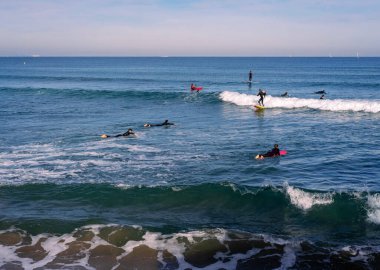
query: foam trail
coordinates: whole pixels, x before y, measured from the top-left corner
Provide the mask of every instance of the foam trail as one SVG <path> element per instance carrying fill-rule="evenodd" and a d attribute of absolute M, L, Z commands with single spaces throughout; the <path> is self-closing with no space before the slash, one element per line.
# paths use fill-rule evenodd
<path fill-rule="evenodd" d="M 380 194 L 375 194 L 373 195 L 368 195 L 368 204 L 369 208 L 367 216 L 368 216 L 368 221 L 372 222 L 376 224 L 380 224 Z"/>
<path fill-rule="evenodd" d="M 300 189 L 295 188 L 291 186 L 285 185 L 285 190 L 288 195 L 290 198 L 292 204 L 299 208 L 304 210 L 308 210 L 309 209 L 315 205 L 324 205 L 333 203 L 332 195 L 328 193 L 324 194 L 316 193 L 315 194 L 303 191 Z"/>
<path fill-rule="evenodd" d="M 329 111 L 348 111 L 359 112 L 380 113 L 380 101 L 360 100 L 347 100 L 341 99 L 329 100 L 311 99 L 307 99 L 291 97 L 292 98 L 275 97 L 268 95 L 264 101 L 265 107 L 270 108 L 285 108 L 289 109 L 302 108 L 306 108 Z M 251 106 L 257 103 L 259 98 L 255 95 L 242 94 L 237 92 L 224 91 L 219 96 L 221 100 L 235 104 L 239 106 Z"/>

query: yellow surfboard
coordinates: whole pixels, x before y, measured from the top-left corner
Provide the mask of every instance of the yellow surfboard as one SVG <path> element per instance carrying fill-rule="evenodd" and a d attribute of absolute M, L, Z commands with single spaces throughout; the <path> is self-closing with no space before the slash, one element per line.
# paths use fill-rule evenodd
<path fill-rule="evenodd" d="M 258 110 L 263 110 L 266 108 L 264 106 L 258 105 L 254 105 L 254 107 Z"/>

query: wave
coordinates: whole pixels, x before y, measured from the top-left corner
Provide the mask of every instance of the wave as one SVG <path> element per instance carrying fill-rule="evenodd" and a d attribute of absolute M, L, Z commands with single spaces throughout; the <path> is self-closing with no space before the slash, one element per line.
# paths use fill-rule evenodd
<path fill-rule="evenodd" d="M 0 231 L 0 267 L 7 269 L 55 269 L 65 267 L 69 269 L 193 269 L 203 269 L 207 270 L 218 269 L 278 269 L 330 269 L 332 265 L 338 269 L 370 269 L 378 263 L 379 252 L 378 247 L 368 246 L 332 246 L 305 241 L 295 240 L 286 240 L 264 234 L 253 234 L 248 232 L 232 230 L 226 230 L 221 228 L 213 229 L 192 230 L 175 233 L 166 233 L 151 231 L 139 226 L 122 226 L 114 224 L 94 225 L 80 227 L 69 233 L 61 235 L 54 235 L 45 233 L 32 235 L 25 231 L 16 228 Z"/>
<path fill-rule="evenodd" d="M 82 98 L 86 99 L 103 98 L 107 98 L 111 99 L 118 98 L 134 98 L 146 100 L 181 100 L 187 102 L 195 102 L 214 103 L 219 102 L 218 93 L 212 92 L 205 92 L 201 94 L 180 90 L 176 91 L 171 90 L 163 91 L 143 91 L 122 89 L 118 90 L 96 90 L 90 89 L 68 88 L 43 88 L 23 87 L 19 88 L 11 87 L 0 87 L 0 91 L 6 91 L 12 93 L 18 93 L 40 95 L 62 95 L 68 97 Z"/>
<path fill-rule="evenodd" d="M 269 95 L 265 99 L 265 107 L 270 108 L 282 108 L 289 109 L 304 108 L 308 108 L 317 110 L 330 111 L 346 111 L 357 112 L 380 113 L 380 101 L 366 100 L 349 100 L 339 99 L 331 100 L 309 99 L 297 98 L 293 97 L 287 98 L 274 97 Z M 257 103 L 259 98 L 255 95 L 244 94 L 236 92 L 224 91 L 218 97 L 225 102 L 233 103 L 239 106 L 252 106 Z"/>
<path fill-rule="evenodd" d="M 159 84 L 167 82 L 173 82 L 173 80 L 153 79 L 148 78 L 114 77 L 102 77 L 80 76 L 47 76 L 25 75 L 0 75 L 0 79 L 28 80 L 35 81 L 57 81 L 80 82 L 121 82 L 125 83 L 129 82 L 146 84 L 147 83 L 155 83 Z M 182 82 L 181 80 L 177 82 Z"/>
<path fill-rule="evenodd" d="M 94 207 L 107 210 L 109 216 L 118 216 L 121 208 L 126 213 L 134 213 L 135 209 L 139 210 L 141 218 L 154 219 L 158 218 L 153 212 L 161 213 L 160 219 L 176 220 L 180 223 L 181 216 L 185 220 L 191 215 L 194 223 L 203 224 L 205 216 L 211 222 L 226 222 L 225 218 L 237 219 L 236 224 L 256 224 L 256 222 L 272 222 L 272 219 L 276 219 L 280 222 L 285 222 L 285 216 L 292 216 L 289 222 L 299 225 L 303 224 L 327 226 L 337 226 L 337 224 L 354 227 L 357 222 L 376 225 L 380 225 L 380 193 L 358 192 L 348 192 L 307 190 L 286 184 L 278 187 L 272 186 L 257 187 L 241 186 L 228 182 L 190 186 L 171 186 L 167 185 L 155 186 L 135 186 L 128 184 L 118 183 L 113 185 L 104 183 L 84 184 L 40 184 L 6 185 L 0 186 L 0 201 L 7 205 L 14 201 L 16 196 L 18 202 L 28 205 L 36 204 L 35 208 L 46 208 L 48 213 L 55 215 L 50 208 L 50 204 L 55 205 L 55 212 L 61 208 L 56 205 L 55 201 L 66 202 L 62 207 L 62 211 L 80 204 L 82 209 L 90 209 Z M 33 211 L 26 206 L 25 211 Z"/>

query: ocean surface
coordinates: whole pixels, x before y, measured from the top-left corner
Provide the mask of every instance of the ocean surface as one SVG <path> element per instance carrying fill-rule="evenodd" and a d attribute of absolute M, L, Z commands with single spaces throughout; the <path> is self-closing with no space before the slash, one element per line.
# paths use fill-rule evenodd
<path fill-rule="evenodd" d="M 168 57 L 146 58 L 50 58 L 8 57 L 0 60 L 0 269 L 354 269 L 380 269 L 380 58 L 182 58 Z M 276 142 L 282 150 L 287 150 L 286 156 L 256 160 L 255 156 L 271 149 Z M 266 89 L 265 110 L 257 112 L 253 109 L 259 88 Z M 102 134 L 116 135 L 124 132 L 131 127 L 136 133 L 135 137 L 100 138 Z M 176 125 L 145 128 L 144 123 L 160 124 L 166 119 Z M 190 91 L 191 82 L 204 88 L 199 93 Z M 249 69 L 254 72 L 254 83 L 247 83 Z M 327 91 L 324 101 L 314 91 Z M 289 97 L 280 97 L 283 92 L 289 92 Z"/>

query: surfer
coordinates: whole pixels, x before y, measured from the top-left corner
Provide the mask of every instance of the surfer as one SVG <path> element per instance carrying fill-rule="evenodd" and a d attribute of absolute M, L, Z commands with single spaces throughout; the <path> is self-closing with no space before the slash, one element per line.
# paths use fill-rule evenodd
<path fill-rule="evenodd" d="M 260 154 L 256 156 L 256 159 L 262 159 L 266 157 L 273 157 L 280 156 L 280 152 L 278 144 L 275 144 L 273 149 L 264 154 Z"/>
<path fill-rule="evenodd" d="M 105 134 L 101 135 L 102 138 L 117 137 L 127 137 L 133 135 L 135 135 L 134 131 L 130 128 L 127 131 L 127 132 L 120 134 L 114 135 L 116 136 L 112 136 Z"/>
<path fill-rule="evenodd" d="M 264 98 L 266 95 L 266 91 L 265 91 L 261 89 L 259 89 L 259 93 L 256 95 L 261 97 L 260 98 L 258 102 L 259 106 L 261 103 L 261 106 L 264 106 L 263 100 L 264 102 Z"/>
<path fill-rule="evenodd" d="M 197 91 L 198 92 L 203 89 L 203 87 L 199 87 L 192 83 L 190 89 L 191 87 L 191 91 Z"/>
<path fill-rule="evenodd" d="M 159 126 L 167 126 L 174 125 L 174 123 L 171 123 L 167 120 L 166 119 L 163 123 L 159 124 L 150 124 L 148 123 L 144 124 L 144 127 L 148 127 Z"/>
<path fill-rule="evenodd" d="M 249 82 L 252 82 L 253 76 L 253 74 L 251 70 L 249 72 Z"/>
<path fill-rule="evenodd" d="M 325 95 L 323 93 L 320 97 L 321 100 L 323 100 Z"/>
<path fill-rule="evenodd" d="M 326 94 L 325 90 L 320 91 L 314 92 L 316 94 Z"/>
<path fill-rule="evenodd" d="M 288 92 L 286 92 L 282 94 L 281 97 L 288 97 Z"/>

